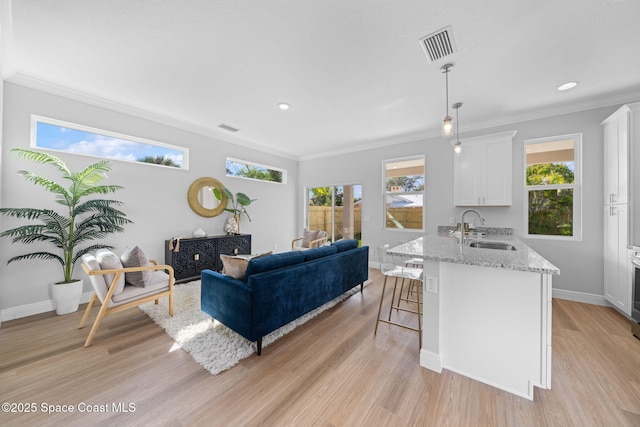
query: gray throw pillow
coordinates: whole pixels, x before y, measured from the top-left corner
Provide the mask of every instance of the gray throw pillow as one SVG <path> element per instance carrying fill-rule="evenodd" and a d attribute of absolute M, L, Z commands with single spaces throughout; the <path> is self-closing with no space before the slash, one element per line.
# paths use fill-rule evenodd
<path fill-rule="evenodd" d="M 125 268 L 133 267 L 148 266 L 150 264 L 144 252 L 136 245 L 133 249 L 127 250 L 121 255 L 121 262 Z M 125 273 L 125 279 L 127 283 L 136 286 L 144 287 L 150 281 L 153 271 L 151 270 L 146 270 L 142 271 Z"/>
<path fill-rule="evenodd" d="M 303 238 L 301 246 L 305 248 L 309 248 L 311 242 L 318 239 L 319 238 L 320 230 L 307 230 L 305 227 L 303 234 Z"/>

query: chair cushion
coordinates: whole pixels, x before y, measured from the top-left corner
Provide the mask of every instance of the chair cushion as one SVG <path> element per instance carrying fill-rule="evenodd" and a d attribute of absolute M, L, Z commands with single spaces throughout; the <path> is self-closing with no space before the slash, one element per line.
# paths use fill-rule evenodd
<path fill-rule="evenodd" d="M 100 265 L 100 269 L 104 270 L 111 269 L 120 269 L 124 267 L 120 259 L 116 254 L 109 250 L 103 249 L 99 249 L 96 253 L 95 257 Z M 118 295 L 123 292 L 125 284 L 125 275 L 121 275 L 116 285 L 116 288 L 113 295 Z M 106 274 L 101 277 L 103 277 L 107 286 L 110 287 L 115 275 L 113 274 Z"/>
<path fill-rule="evenodd" d="M 251 259 L 258 258 L 272 254 L 272 252 L 271 251 L 263 253 L 252 255 L 241 255 L 233 256 L 221 254 L 220 257 L 222 261 L 223 265 L 222 274 L 232 277 L 239 280 L 243 280 L 245 275 L 248 264 Z"/>
<path fill-rule="evenodd" d="M 303 231 L 303 238 L 301 246 L 305 248 L 309 248 L 311 242 L 318 239 L 321 230 L 309 230 L 305 228 Z"/>
<path fill-rule="evenodd" d="M 169 275 L 163 271 L 158 270 L 158 271 L 149 270 L 151 273 L 146 286 L 142 287 L 130 285 L 125 285 L 123 292 L 121 294 L 112 296 L 113 306 L 121 305 L 131 301 L 137 300 L 145 296 L 151 295 L 165 291 L 169 289 Z"/>
<path fill-rule="evenodd" d="M 88 275 L 89 279 L 96 294 L 103 304 L 108 291 L 108 288 L 103 275 Z M 93 254 L 84 254 L 82 257 L 82 262 L 89 267 L 90 271 L 96 271 L 101 270 L 100 264 L 98 262 L 96 258 Z"/>
<path fill-rule="evenodd" d="M 124 267 L 130 268 L 131 267 L 138 267 L 150 265 L 148 259 L 142 250 L 137 245 L 132 249 L 127 249 L 121 256 L 121 261 Z M 146 271 L 129 272 L 125 273 L 125 279 L 127 283 L 136 286 L 145 287 L 147 283 L 150 279 L 152 274 L 152 270 L 144 270 Z"/>

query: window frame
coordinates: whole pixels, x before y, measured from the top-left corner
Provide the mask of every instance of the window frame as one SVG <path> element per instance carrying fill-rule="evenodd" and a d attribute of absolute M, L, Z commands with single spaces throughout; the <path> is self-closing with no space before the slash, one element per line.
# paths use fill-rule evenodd
<path fill-rule="evenodd" d="M 263 164 L 259 163 L 227 156 L 225 162 L 225 177 L 244 179 L 252 181 L 263 182 L 287 185 L 287 169 L 282 168 Z M 234 162 L 256 167 L 269 169 L 275 171 L 282 172 L 282 182 L 252 178 L 236 175 L 230 175 L 226 173 L 228 162 Z"/>
<path fill-rule="evenodd" d="M 76 155 L 108 160 L 111 161 L 120 161 L 129 163 L 158 166 L 174 170 L 189 170 L 189 148 L 160 142 L 147 139 L 83 125 L 42 116 L 32 114 L 30 126 L 30 146 L 36 149 Z M 38 140 L 37 131 L 38 123 L 54 126 L 111 138 L 147 145 L 155 146 L 182 152 L 183 157 L 181 166 L 177 167 L 120 158 L 97 155 L 38 146 Z"/>
<path fill-rule="evenodd" d="M 524 235 L 526 238 L 564 241 L 582 241 L 582 232 L 583 224 L 582 217 L 583 213 L 582 204 L 582 132 L 548 137 L 531 139 L 524 140 L 523 153 L 523 178 L 524 194 L 523 201 Z M 527 185 L 526 177 L 527 171 L 527 145 L 554 142 L 568 139 L 572 139 L 574 147 L 574 180 L 573 184 L 559 184 Z M 551 190 L 560 190 L 563 189 L 573 189 L 573 236 L 564 236 L 540 234 L 529 234 L 529 195 L 530 191 Z"/>
<path fill-rule="evenodd" d="M 426 157 L 423 153 L 419 155 L 409 156 L 400 158 L 386 159 L 382 161 L 382 225 L 384 231 L 417 232 L 424 232 L 426 219 L 425 212 L 425 198 L 426 176 Z M 387 227 L 387 197 L 392 194 L 395 195 L 399 194 L 414 195 L 422 195 L 422 209 L 421 228 L 393 228 Z M 386 191 L 386 182 L 387 178 L 386 169 L 387 164 L 413 160 L 418 160 L 418 159 L 422 160 L 423 172 L 423 191 L 396 192 Z"/>
<path fill-rule="evenodd" d="M 332 242 L 336 241 L 335 229 L 336 225 L 336 196 L 338 187 L 342 187 L 343 195 L 343 203 L 342 208 L 345 209 L 344 196 L 344 187 L 350 186 L 351 187 L 360 187 L 361 200 L 363 200 L 364 196 L 362 196 L 364 186 L 360 183 L 356 183 L 352 184 L 343 184 L 321 185 L 312 185 L 304 187 L 304 208 L 303 219 L 304 227 L 312 230 L 310 222 L 310 201 L 311 199 L 310 194 L 313 189 L 318 188 L 331 188 L 331 229 L 329 232 L 329 240 Z M 361 209 L 360 216 L 360 241 L 362 241 L 362 211 Z M 350 204 L 355 207 L 355 201 Z"/>

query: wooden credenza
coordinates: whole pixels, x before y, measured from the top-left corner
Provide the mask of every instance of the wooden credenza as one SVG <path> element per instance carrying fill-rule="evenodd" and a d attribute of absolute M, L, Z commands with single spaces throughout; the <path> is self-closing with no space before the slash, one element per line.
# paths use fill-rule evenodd
<path fill-rule="evenodd" d="M 230 255 L 251 254 L 251 235 L 242 234 L 238 235 L 226 235 L 197 238 L 185 238 L 165 240 L 165 264 L 171 265 L 174 269 L 176 283 L 198 280 L 202 270 L 207 269 L 220 272 L 222 268 L 221 254 Z"/>

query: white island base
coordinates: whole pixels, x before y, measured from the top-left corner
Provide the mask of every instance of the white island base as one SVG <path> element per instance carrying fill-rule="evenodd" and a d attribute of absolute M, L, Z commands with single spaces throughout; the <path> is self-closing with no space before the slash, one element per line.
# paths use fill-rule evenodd
<path fill-rule="evenodd" d="M 420 357 L 420 365 L 437 372 L 447 369 L 533 401 L 534 387 L 551 389 L 551 321 L 552 287 L 551 274 L 495 268 L 435 261 L 425 261 L 425 270 L 423 333 L 423 346 Z"/>

